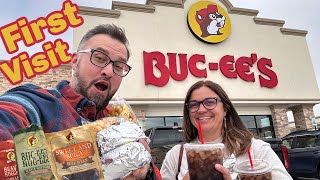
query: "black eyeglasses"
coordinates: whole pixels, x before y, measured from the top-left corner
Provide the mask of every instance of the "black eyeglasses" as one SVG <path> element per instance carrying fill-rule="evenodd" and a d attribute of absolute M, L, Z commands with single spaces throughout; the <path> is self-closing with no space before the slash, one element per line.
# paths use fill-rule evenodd
<path fill-rule="evenodd" d="M 108 55 L 101 51 L 94 49 L 89 49 L 85 50 L 81 50 L 77 52 L 80 53 L 91 52 L 90 61 L 93 65 L 103 68 L 106 67 L 111 61 L 112 65 L 114 74 L 123 77 L 127 75 L 131 69 L 131 67 L 127 64 L 121 61 L 112 61 Z"/>
<path fill-rule="evenodd" d="M 216 97 L 214 98 L 207 98 L 201 101 L 199 101 L 193 100 L 188 103 L 185 104 L 187 108 L 189 111 L 189 112 L 193 113 L 198 111 L 200 107 L 200 103 L 201 104 L 208 110 L 211 110 L 215 108 L 216 107 L 218 102 L 221 102 L 221 99 Z"/>

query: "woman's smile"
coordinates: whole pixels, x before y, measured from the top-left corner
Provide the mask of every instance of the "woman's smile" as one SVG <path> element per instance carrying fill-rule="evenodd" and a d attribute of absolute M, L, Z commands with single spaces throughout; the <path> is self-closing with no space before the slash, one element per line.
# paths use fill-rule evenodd
<path fill-rule="evenodd" d="M 197 121 L 203 121 L 208 120 L 212 118 L 212 116 L 204 116 L 206 117 L 201 117 L 197 118 Z"/>

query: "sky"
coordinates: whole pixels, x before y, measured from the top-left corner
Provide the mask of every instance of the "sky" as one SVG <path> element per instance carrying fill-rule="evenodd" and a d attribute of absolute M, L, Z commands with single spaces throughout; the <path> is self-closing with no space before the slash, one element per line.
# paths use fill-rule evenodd
<path fill-rule="evenodd" d="M 320 92 L 320 53 L 319 49 L 320 45 L 320 24 L 317 19 L 319 15 L 318 11 L 318 7 L 320 7 L 320 0 L 291 1 L 293 0 L 229 0 L 233 5 L 233 6 L 237 7 L 260 10 L 257 16 L 263 18 L 277 19 L 285 21 L 284 27 L 287 28 L 306 30 L 308 31 L 306 38 L 316 77 L 319 90 Z M 314 113 L 316 117 L 320 116 L 320 103 L 313 107 Z M 291 116 L 291 114 L 288 115 Z"/>
<path fill-rule="evenodd" d="M 318 49 L 320 46 L 320 23 L 317 22 L 318 15 L 317 11 L 320 6 L 320 0 L 307 0 L 303 1 L 281 0 L 228 0 L 236 7 L 260 10 L 259 11 L 258 17 L 282 20 L 286 21 L 283 27 L 295 29 L 305 30 L 309 31 L 306 37 L 319 89 L 320 93 L 320 52 Z M 47 0 L 45 3 L 41 0 L 11 0 L 6 2 L 6 5 L 0 7 L 0 27 L 12 22 L 23 16 L 27 17 L 29 21 L 34 20 L 40 17 L 44 17 L 53 11 L 59 10 L 61 9 L 63 0 Z M 104 8 L 110 8 L 112 4 L 112 0 L 73 0 L 73 2 L 82 5 Z M 68 31 L 61 35 L 55 36 L 48 34 L 45 30 L 46 41 L 51 41 L 60 38 L 69 43 L 71 50 L 72 48 L 72 30 L 70 27 Z M 42 43 L 39 43 L 29 48 L 24 46 L 22 42 L 18 43 L 19 48 L 19 52 L 26 51 L 31 55 L 37 52 L 42 51 L 41 47 Z M 0 45 L 0 59 L 10 59 L 18 53 L 10 54 L 7 53 L 1 40 Z M 314 107 L 315 116 L 320 116 L 320 103 Z M 144 4 L 147 0 L 120 0 L 127 2 L 134 2 Z"/>

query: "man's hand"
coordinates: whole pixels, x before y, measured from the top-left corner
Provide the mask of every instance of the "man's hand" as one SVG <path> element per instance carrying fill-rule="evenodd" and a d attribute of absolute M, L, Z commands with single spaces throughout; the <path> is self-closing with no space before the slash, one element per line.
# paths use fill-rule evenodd
<path fill-rule="evenodd" d="M 147 163 L 146 165 L 140 168 L 133 171 L 130 175 L 125 178 L 121 179 L 124 180 L 143 180 L 145 179 L 148 172 L 150 168 L 150 163 Z M 138 143 L 139 142 L 142 143 L 147 151 L 150 152 L 151 152 L 151 150 L 147 142 L 143 139 L 139 139 Z"/>
<path fill-rule="evenodd" d="M 145 139 L 139 139 L 140 140 L 138 142 L 142 143 L 147 151 L 150 153 L 151 153 L 151 150 L 148 144 Z"/>
<path fill-rule="evenodd" d="M 150 163 L 147 164 L 141 168 L 138 169 L 133 171 L 130 175 L 125 178 L 121 179 L 124 180 L 143 180 L 145 179 L 148 172 L 150 168 Z"/>
<path fill-rule="evenodd" d="M 138 180 L 143 179 L 141 180 L 145 179 L 148 172 L 150 168 L 150 163 L 147 164 L 141 168 L 133 171 L 132 174 L 135 178 L 136 179 Z"/>

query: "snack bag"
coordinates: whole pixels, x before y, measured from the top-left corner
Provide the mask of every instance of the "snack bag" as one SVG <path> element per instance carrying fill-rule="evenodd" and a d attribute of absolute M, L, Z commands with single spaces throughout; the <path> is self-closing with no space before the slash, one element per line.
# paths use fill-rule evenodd
<path fill-rule="evenodd" d="M 96 142 L 96 133 L 102 129 L 112 124 L 115 118 L 109 118 L 107 119 L 96 121 L 92 123 L 58 132 L 50 133 L 46 133 L 47 142 L 51 153 L 49 155 L 50 160 L 55 177 L 60 180 L 69 180 L 88 179 L 92 180 L 103 179 L 100 160 Z"/>
<path fill-rule="evenodd" d="M 19 179 L 16 164 L 16 156 L 14 152 L 14 141 L 12 140 L 8 140 L 6 141 L 0 141 L 0 179 L 13 180 L 17 180 Z"/>
<path fill-rule="evenodd" d="M 19 173 L 19 178 L 25 180 L 32 180 L 37 179 L 46 180 L 55 179 L 52 173 L 50 164 L 48 156 L 48 151 L 46 142 L 44 134 L 42 128 L 36 125 L 32 124 L 30 127 L 21 129 L 17 131 L 13 134 L 14 136 L 14 142 L 18 169 Z"/>
<path fill-rule="evenodd" d="M 111 105 L 110 115 L 114 117 L 118 117 L 126 119 L 133 122 L 137 124 L 137 119 L 131 107 L 124 99 L 120 97 L 116 97 L 116 99 L 115 100 L 110 102 L 109 105 Z"/>

